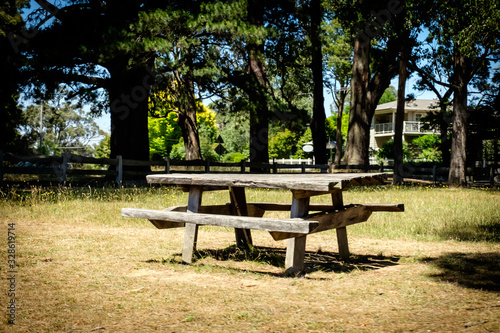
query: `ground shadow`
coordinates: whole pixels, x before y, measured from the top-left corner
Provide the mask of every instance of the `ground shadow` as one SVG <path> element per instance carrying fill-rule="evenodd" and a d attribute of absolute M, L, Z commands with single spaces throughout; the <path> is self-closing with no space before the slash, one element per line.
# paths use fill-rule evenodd
<path fill-rule="evenodd" d="M 378 269 L 397 265 L 401 257 L 395 256 L 371 255 L 361 255 L 351 254 L 349 260 L 345 261 L 341 259 L 338 253 L 320 251 L 316 252 L 307 251 L 305 255 L 305 268 L 299 275 L 318 271 L 338 273 L 348 273 L 357 270 L 365 271 Z M 242 249 L 233 245 L 222 249 L 205 249 L 196 251 L 194 257 L 194 262 L 201 260 L 208 257 L 220 261 L 252 261 L 277 267 L 283 269 L 283 273 L 279 274 L 257 271 L 255 273 L 277 276 L 285 276 L 289 275 L 285 270 L 285 263 L 286 249 L 256 246 L 254 246 L 249 249 Z M 169 259 L 165 259 L 162 263 L 175 262 L 179 263 L 179 258 L 182 254 L 175 254 Z"/>
<path fill-rule="evenodd" d="M 493 252 L 491 253 L 449 253 L 436 258 L 424 258 L 423 261 L 432 265 L 440 269 L 440 273 L 429 275 L 432 277 L 442 281 L 453 282 L 467 288 L 491 291 L 500 291 L 500 253 Z"/>

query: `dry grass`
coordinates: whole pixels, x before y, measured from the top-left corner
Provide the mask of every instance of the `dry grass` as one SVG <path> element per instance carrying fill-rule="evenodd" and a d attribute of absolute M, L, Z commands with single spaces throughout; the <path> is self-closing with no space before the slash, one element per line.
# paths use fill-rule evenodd
<path fill-rule="evenodd" d="M 421 188 L 355 190 L 346 192 L 345 202 L 405 202 L 407 211 L 403 214 L 387 213 L 374 214 L 369 222 L 348 228 L 352 260 L 344 263 L 338 257 L 334 231 L 308 236 L 306 275 L 299 278 L 288 278 L 283 275 L 284 242 L 275 242 L 264 232 L 252 232 L 256 250 L 247 252 L 234 249 L 234 232 L 230 229 L 206 227 L 200 229 L 197 258 L 192 266 L 179 264 L 183 238 L 183 229 L 158 230 L 146 221 L 120 218 L 120 208 L 130 206 L 158 208 L 185 203 L 186 195 L 169 189 L 93 190 L 34 189 L 29 193 L 14 191 L 4 193 L 0 206 L 1 233 L 5 240 L 0 243 L 6 250 L 7 224 L 15 222 L 17 238 L 17 318 L 15 326 L 6 326 L 3 319 L 0 331 L 17 332 L 234 332 L 260 331 L 281 332 L 307 331 L 316 332 L 461 332 L 500 332 L 500 246 L 498 240 L 499 211 L 499 193 L 483 190 L 455 190 L 425 187 Z M 278 191 L 248 193 L 249 201 L 285 201 L 289 196 Z M 486 230 L 479 239 L 471 239 L 469 233 L 460 232 L 460 222 L 469 230 Z M 206 204 L 222 200 L 224 194 L 212 193 L 203 199 Z M 0 302 L 5 310 L 7 283 L 4 279 Z M 0 264 L 4 277 L 7 269 L 5 256 Z M 423 224 L 430 232 L 415 229 Z"/>

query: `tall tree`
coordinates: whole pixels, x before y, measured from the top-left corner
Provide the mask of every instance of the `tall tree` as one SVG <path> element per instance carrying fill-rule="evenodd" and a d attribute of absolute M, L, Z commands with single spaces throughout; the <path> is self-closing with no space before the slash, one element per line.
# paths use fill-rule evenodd
<path fill-rule="evenodd" d="M 352 28 L 354 32 L 354 49 L 351 88 L 351 103 L 348 134 L 344 159 L 346 164 L 353 165 L 367 165 L 369 161 L 369 131 L 374 112 L 380 98 L 396 73 L 398 68 L 396 58 L 399 52 L 399 44 L 395 35 L 388 36 L 384 34 L 384 29 L 391 25 L 403 8 L 398 1 L 393 2 L 359 0 L 347 6 L 347 15 L 343 13 L 342 20 L 343 24 L 356 23 Z"/>
<path fill-rule="evenodd" d="M 127 159 L 147 160 L 149 156 L 148 126 L 148 98 L 153 87 L 172 77 L 177 81 L 175 87 L 178 93 L 177 106 L 179 124 L 183 130 L 189 158 L 200 158 L 200 152 L 195 113 L 197 100 L 194 73 L 199 59 L 193 55 L 204 54 L 192 46 L 199 43 L 197 34 L 203 34 L 198 18 L 201 2 L 171 1 L 166 2 L 144 1 L 70 1 L 67 6 L 52 10 L 57 19 L 48 23 L 30 42 L 33 62 L 31 66 L 36 78 L 33 82 L 54 85 L 61 82 L 71 85 L 76 93 L 87 97 L 88 101 L 107 101 L 98 106 L 102 113 L 102 107 L 109 107 L 111 114 L 111 156 L 121 155 Z M 38 0 L 47 7 L 47 1 Z M 172 87 L 173 80 L 167 80 Z M 104 90 L 106 99 L 101 95 Z M 100 91 L 101 97 L 95 98 Z"/>
<path fill-rule="evenodd" d="M 269 116 L 268 93 L 269 82 L 267 76 L 265 65 L 264 39 L 254 38 L 247 43 L 248 68 L 248 72 L 250 76 L 250 86 L 247 92 L 249 94 L 250 102 L 250 160 L 256 162 L 263 162 L 268 163 L 269 157 L 268 146 Z M 265 6 L 264 2 L 257 0 L 248 0 L 247 8 L 248 22 L 256 28 L 260 28 L 264 26 L 264 22 Z"/>
<path fill-rule="evenodd" d="M 453 116 L 450 170 L 448 180 L 451 185 L 462 186 L 466 185 L 467 112 L 469 86 L 475 76 L 479 73 L 488 73 L 488 68 L 493 61 L 498 61 L 498 48 L 500 44 L 500 10 L 496 1 L 491 0 L 473 1 L 463 1 L 449 0 L 434 3 L 432 20 L 429 28 L 431 35 L 441 46 L 440 51 L 450 50 L 450 53 L 442 52 L 445 57 L 444 61 L 449 64 L 452 70 L 447 82 L 440 81 L 431 74 L 419 69 L 420 73 L 430 80 L 452 89 L 453 93 Z"/>
<path fill-rule="evenodd" d="M 313 135 L 314 154 L 316 163 L 321 164 L 326 164 L 328 160 L 326 145 L 326 138 L 325 123 L 326 117 L 324 107 L 324 98 L 323 93 L 324 89 L 323 78 L 323 61 L 322 48 L 323 42 L 321 36 L 323 35 L 321 26 L 323 21 L 323 10 L 321 0 L 310 0 L 310 20 L 311 24 L 310 28 L 311 54 L 312 52 L 311 62 L 311 66 L 313 81 L 313 116 L 311 120 L 311 128 Z"/>
<path fill-rule="evenodd" d="M 352 45 L 349 39 L 349 35 L 342 28 L 337 19 L 331 19 L 325 23 L 325 43 L 324 50 L 325 64 L 328 72 L 326 85 L 330 90 L 337 109 L 336 130 L 335 139 L 336 137 L 336 151 L 334 161 L 334 165 L 340 165 L 342 156 L 343 137 L 342 130 L 342 122 L 344 111 L 345 102 L 349 93 L 349 89 L 352 69 Z"/>
<path fill-rule="evenodd" d="M 11 150 L 9 151 L 24 149 L 26 145 L 22 141 L 18 126 L 21 122 L 21 110 L 17 105 L 19 85 L 22 78 L 20 68 L 24 65 L 25 59 L 19 53 L 14 37 L 22 34 L 24 26 L 20 13 L 20 11 L 27 1 L 9 0 L 0 2 L 0 64 L 0 76 L 3 80 L 0 80 L 0 150 Z"/>

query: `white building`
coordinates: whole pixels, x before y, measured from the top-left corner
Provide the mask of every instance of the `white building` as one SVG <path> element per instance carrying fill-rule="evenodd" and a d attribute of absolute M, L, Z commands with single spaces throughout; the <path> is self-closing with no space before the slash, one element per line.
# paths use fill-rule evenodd
<path fill-rule="evenodd" d="M 427 134 L 437 134 L 433 131 L 424 131 L 423 124 L 420 119 L 429 112 L 438 110 L 439 104 L 438 100 L 420 100 L 416 99 L 405 103 L 405 110 L 403 130 L 403 140 L 409 143 L 416 137 Z M 377 150 L 381 148 L 386 141 L 394 138 L 397 101 L 387 103 L 378 105 L 375 111 L 370 131 L 370 148 Z"/>

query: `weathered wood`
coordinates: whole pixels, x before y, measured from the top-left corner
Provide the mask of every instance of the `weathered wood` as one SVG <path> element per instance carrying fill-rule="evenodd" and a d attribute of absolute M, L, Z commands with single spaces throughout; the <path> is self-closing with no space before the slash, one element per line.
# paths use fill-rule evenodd
<path fill-rule="evenodd" d="M 330 210 L 330 211 L 307 215 L 302 217 L 303 220 L 314 221 L 318 221 L 319 226 L 309 233 L 315 233 L 328 230 L 342 228 L 346 227 L 346 226 L 367 221 L 372 212 L 369 208 L 363 205 L 351 205 L 343 209 L 337 210 Z M 270 235 L 276 240 L 281 240 L 293 237 L 302 236 L 291 233 L 279 233 L 275 232 Z"/>
<path fill-rule="evenodd" d="M 337 240 L 339 252 L 339 254 L 343 260 L 348 260 L 350 255 L 349 248 L 348 244 L 347 231 L 346 227 L 341 227 L 336 229 Z"/>
<path fill-rule="evenodd" d="M 373 212 L 404 212 L 404 204 L 361 204 Z"/>
<path fill-rule="evenodd" d="M 384 174 L 379 173 L 335 174 L 326 174 L 321 174 L 157 174 L 147 176 L 147 181 L 151 183 L 187 185 L 223 186 L 234 187 L 265 188 L 285 189 L 306 191 L 327 192 L 333 191 L 337 189 L 344 189 L 355 184 L 360 184 L 363 180 L 366 182 L 375 182 L 376 178 L 383 178 Z"/>
<path fill-rule="evenodd" d="M 253 203 L 247 203 L 247 206 L 249 210 L 253 208 L 258 209 L 260 209 L 264 211 L 290 211 L 291 209 L 291 204 L 287 203 L 255 203 L 251 202 Z M 333 209 L 332 205 L 326 204 L 310 204 L 309 207 L 309 211 L 325 211 Z"/>
<path fill-rule="evenodd" d="M 246 203 L 245 189 L 242 187 L 230 187 L 229 191 L 230 195 L 231 205 L 237 216 L 248 216 L 247 201 Z M 235 228 L 235 232 L 236 244 L 238 248 L 242 248 L 247 249 L 253 244 L 250 229 Z"/>
<path fill-rule="evenodd" d="M 287 242 L 287 246 L 285 262 L 285 269 L 290 273 L 296 273 L 301 271 L 304 267 L 304 263 L 306 243 L 306 234 L 301 236 L 292 238 L 289 238 Z M 299 198 L 295 196 L 295 193 L 291 192 L 293 193 L 291 211 L 291 218 L 299 218 L 306 215 L 308 213 L 310 198 Z"/>
<path fill-rule="evenodd" d="M 248 209 L 259 209 L 265 211 L 290 211 L 291 207 L 291 204 L 285 203 L 264 203 L 252 202 L 247 204 Z M 404 204 L 376 204 L 369 203 L 365 204 L 361 204 L 373 212 L 404 212 Z M 328 211 L 338 207 L 334 207 L 333 205 L 325 204 L 309 204 L 309 211 Z M 353 205 L 349 205 L 348 207 L 355 206 Z"/>
<path fill-rule="evenodd" d="M 226 186 L 203 186 L 202 189 L 204 192 L 207 191 L 217 191 L 228 190 L 228 187 Z M 189 192 L 191 186 L 182 185 L 178 185 L 178 188 L 184 192 Z"/>
<path fill-rule="evenodd" d="M 209 225 L 225 227 L 239 228 L 283 232 L 290 232 L 304 234 L 312 232 L 315 228 L 319 226 L 319 222 L 315 221 L 310 221 L 299 219 L 287 219 L 265 218 L 245 216 L 235 216 L 208 214 L 196 213 L 198 214 L 191 214 L 187 212 L 170 211 L 132 208 L 122 208 L 122 216 L 127 217 L 144 218 L 150 220 L 160 220 L 181 223 L 201 225 Z"/>
<path fill-rule="evenodd" d="M 337 211 L 335 216 L 337 216 L 334 223 L 333 218 L 325 223 L 330 225 L 323 228 L 333 227 L 335 223 L 339 223 L 345 222 L 347 218 L 352 216 L 351 221 L 355 218 L 360 220 L 360 222 L 365 218 L 364 214 L 357 213 L 356 215 L 340 216 L 341 215 L 347 215 L 347 211 L 344 206 L 343 197 L 342 192 L 336 192 L 331 194 L 332 200 L 332 204 Z M 337 227 L 336 234 L 337 238 L 337 242 L 340 256 L 346 261 L 350 256 L 348 244 L 347 231 L 346 226 L 341 226 Z M 365 221 L 366 221 L 371 213 L 369 213 Z"/>
<path fill-rule="evenodd" d="M 189 221 L 180 221 L 185 223 L 185 233 L 183 249 L 182 254 L 182 261 L 188 263 L 192 263 L 193 254 L 196 249 L 198 232 L 198 225 Z M 192 186 L 189 192 L 188 204 L 187 209 L 187 213 L 197 213 L 201 205 L 202 197 L 202 186 Z"/>

